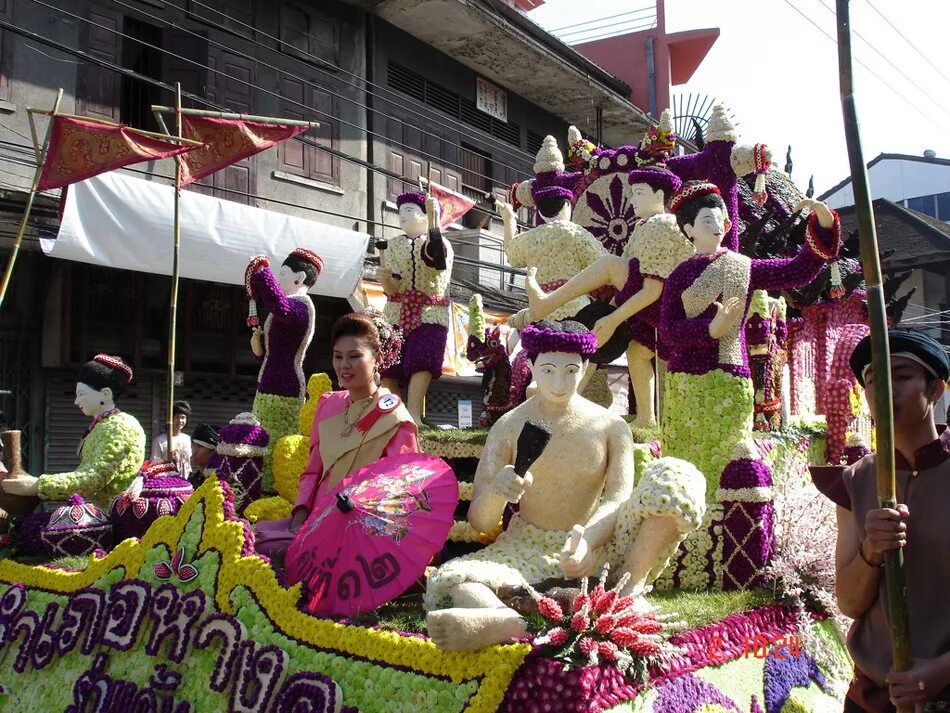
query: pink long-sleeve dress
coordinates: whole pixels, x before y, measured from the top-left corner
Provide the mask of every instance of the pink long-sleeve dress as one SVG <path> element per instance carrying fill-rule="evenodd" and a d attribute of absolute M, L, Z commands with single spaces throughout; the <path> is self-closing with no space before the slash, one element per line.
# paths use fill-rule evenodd
<path fill-rule="evenodd" d="M 310 513 L 321 497 L 328 493 L 347 475 L 386 456 L 420 452 L 416 427 L 404 405 L 400 404 L 394 409 L 379 413 L 373 420 L 374 411 L 380 408 L 379 400 L 391 392 L 381 387 L 376 394 L 377 403 L 364 418 L 374 422 L 365 432 L 355 428 L 348 436 L 343 436 L 344 416 L 348 402 L 348 391 L 328 392 L 322 396 L 318 404 L 311 429 L 309 461 L 300 479 L 293 513 L 304 507 Z M 261 522 L 256 525 L 256 552 L 272 558 L 282 558 L 297 533 L 289 531 L 293 516 L 279 520 Z"/>

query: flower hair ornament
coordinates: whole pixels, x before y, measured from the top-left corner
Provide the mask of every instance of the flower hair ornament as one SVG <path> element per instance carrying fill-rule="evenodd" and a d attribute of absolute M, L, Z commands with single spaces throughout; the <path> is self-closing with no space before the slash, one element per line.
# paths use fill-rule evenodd
<path fill-rule="evenodd" d="M 266 255 L 256 255 L 251 258 L 245 271 L 244 282 L 246 294 L 249 300 L 248 307 L 248 316 L 246 322 L 247 326 L 252 329 L 260 327 L 260 320 L 257 311 L 256 301 L 253 296 L 251 285 L 251 276 L 260 270 L 270 266 L 270 262 Z"/>
<path fill-rule="evenodd" d="M 122 359 L 116 356 L 101 353 L 94 356 L 92 361 L 99 363 L 121 373 L 127 383 L 131 383 L 133 376 L 133 372 L 130 366 Z"/>
<path fill-rule="evenodd" d="M 312 265 L 315 269 L 318 276 L 320 275 L 324 267 L 323 259 L 315 251 L 301 247 L 296 247 L 288 256 L 288 258 L 298 258 Z"/>
<path fill-rule="evenodd" d="M 675 214 L 687 203 L 694 199 L 704 195 L 711 194 L 721 195 L 720 189 L 715 184 L 708 181 L 703 181 L 695 180 L 686 182 L 674 196 L 671 202 L 670 208 L 670 212 Z"/>
<path fill-rule="evenodd" d="M 373 308 L 367 308 L 364 312 L 370 319 L 379 333 L 380 349 L 377 355 L 377 366 L 379 371 L 384 371 L 395 365 L 399 358 L 403 342 L 403 334 L 400 328 L 391 324 L 382 313 Z"/>

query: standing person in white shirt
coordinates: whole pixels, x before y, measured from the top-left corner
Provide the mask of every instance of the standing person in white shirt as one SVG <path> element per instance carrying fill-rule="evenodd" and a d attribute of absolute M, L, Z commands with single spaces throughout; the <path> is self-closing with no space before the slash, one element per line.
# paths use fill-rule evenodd
<path fill-rule="evenodd" d="M 169 461 L 175 463 L 181 477 L 187 478 L 190 470 L 192 444 L 191 439 L 183 430 L 191 413 L 191 407 L 187 401 L 181 400 L 173 402 L 172 443 L 171 453 L 169 453 L 167 434 L 161 433 L 152 440 L 151 460 Z"/>

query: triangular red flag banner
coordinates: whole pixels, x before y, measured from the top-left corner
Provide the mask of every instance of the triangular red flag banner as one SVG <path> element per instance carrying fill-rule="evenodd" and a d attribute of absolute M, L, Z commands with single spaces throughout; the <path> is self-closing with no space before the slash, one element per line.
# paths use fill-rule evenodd
<path fill-rule="evenodd" d="M 193 147 L 138 134 L 130 127 L 123 125 L 107 124 L 72 117 L 52 116 L 53 124 L 41 175 L 37 187 L 39 191 L 63 187 L 86 179 L 99 174 L 138 162 L 166 158 L 191 151 Z"/>
<path fill-rule="evenodd" d="M 441 209 L 440 226 L 443 230 L 466 214 L 471 208 L 475 206 L 475 202 L 465 196 L 433 182 L 429 182 L 427 186 L 431 195 L 438 199 Z"/>
<path fill-rule="evenodd" d="M 182 118 L 182 136 L 203 143 L 204 147 L 200 148 L 184 157 L 181 162 L 181 185 L 185 186 L 227 166 L 293 137 L 309 129 L 308 125 L 288 125 L 247 120 L 197 116 L 184 114 Z"/>

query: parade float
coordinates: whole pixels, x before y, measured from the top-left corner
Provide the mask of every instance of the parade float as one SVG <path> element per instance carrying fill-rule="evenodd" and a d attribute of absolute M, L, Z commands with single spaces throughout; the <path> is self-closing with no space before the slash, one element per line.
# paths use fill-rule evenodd
<path fill-rule="evenodd" d="M 299 404 L 270 435 L 267 408 L 239 415 L 221 432 L 211 476 L 192 494 L 166 466 L 148 465 L 129 489 L 116 483 L 110 502 L 89 502 L 65 492 L 44 526 L 63 535 L 46 553 L 25 558 L 14 537 L 0 566 L 0 710 L 380 712 L 486 713 L 627 711 L 765 713 L 838 710 L 852 673 L 833 596 L 834 510 L 809 482 L 808 467 L 856 455 L 868 430 L 860 392 L 846 370 L 847 351 L 867 330 L 861 285 L 827 213 L 808 203 L 811 218 L 795 210 L 802 198 L 788 178 L 770 166 L 766 147 L 741 145 L 724 111 L 717 110 L 704 148 L 695 154 L 672 155 L 675 141 L 664 122 L 637 146 L 601 150 L 572 133 L 568 167 L 553 160 L 514 196 L 557 203 L 543 226 L 510 239 L 570 233 L 562 248 L 568 271 L 539 278 L 552 290 L 605 254 L 622 255 L 639 219 L 626 203 L 631 170 L 645 171 L 659 159 L 693 191 L 668 207 L 674 214 L 696 197 L 720 195 L 723 244 L 696 249 L 722 259 L 723 275 L 668 270 L 687 333 L 716 320 L 717 279 L 726 281 L 739 306 L 727 328 L 701 348 L 665 337 L 673 352 L 659 428 L 645 428 L 584 400 L 583 428 L 527 464 L 516 462 L 526 449 L 512 423 L 524 418 L 525 362 L 544 354 L 590 356 L 601 346 L 590 331 L 558 333 L 511 364 L 499 331 L 478 326 L 478 301 L 473 302 L 471 352 L 490 373 L 483 428 L 419 431 L 420 460 L 400 463 L 406 480 L 450 482 L 448 501 L 459 503 L 440 524 L 431 566 L 408 577 L 398 548 L 354 551 L 341 544 L 312 563 L 325 589 L 314 591 L 313 578 L 288 586 L 285 573 L 256 551 L 253 524 L 286 518 L 293 512 L 318 403 L 332 385 L 328 375 L 311 375 L 304 400 L 298 350 L 287 349 L 292 388 L 277 395 Z M 572 468 L 603 478 L 605 451 L 623 453 L 618 486 L 625 552 L 654 551 L 654 557 L 633 566 L 619 551 L 573 578 L 553 577 L 560 542 L 542 566 L 523 560 L 533 546 L 530 508 L 519 514 L 510 499 L 485 487 L 489 468 L 515 465 L 508 482 L 522 485 L 529 468 L 568 480 Z M 440 242 L 431 196 L 406 197 L 405 246 L 394 245 L 389 257 L 389 319 L 409 332 L 441 323 L 450 247 L 435 255 L 428 248 Z M 470 603 L 439 609 L 463 569 L 476 578 L 492 556 L 494 564 L 537 571 L 520 586 L 501 586 L 493 593 L 517 622 L 515 635 L 471 651 L 442 628 Z M 370 538 L 384 535 L 409 550 L 413 518 L 444 518 L 445 501 L 421 487 L 359 493 L 356 489 L 330 492 L 326 512 Z M 285 310 L 308 272 L 291 265 L 284 285 L 258 260 L 248 272 L 249 292 Z M 640 525 L 665 519 L 677 525 L 665 540 Z M 527 268 L 560 256 L 538 248 L 523 257 Z M 32 497 L 31 481 L 17 473 L 9 494 Z M 567 528 L 571 552 L 579 560 L 584 533 Z M 583 298 L 584 304 L 614 300 L 615 292 L 600 289 Z M 412 357 L 425 366 L 432 356 L 421 338 Z M 805 277 L 782 273 L 795 260 L 808 263 Z M 330 591 L 341 608 L 314 615 Z M 406 363 L 401 377 L 415 397 L 412 375 L 419 372 Z M 281 343 L 275 318 L 265 346 Z M 543 150 L 554 159 L 555 139 L 547 138 Z M 592 544 L 614 547 L 613 534 Z M 318 274 L 317 257 L 301 256 Z M 677 348 L 691 357 L 675 362 Z"/>

